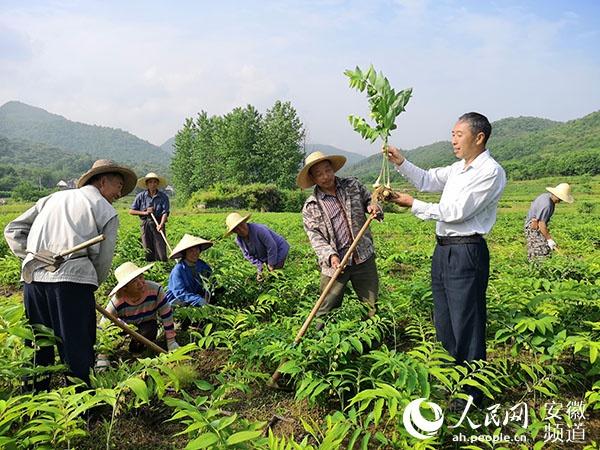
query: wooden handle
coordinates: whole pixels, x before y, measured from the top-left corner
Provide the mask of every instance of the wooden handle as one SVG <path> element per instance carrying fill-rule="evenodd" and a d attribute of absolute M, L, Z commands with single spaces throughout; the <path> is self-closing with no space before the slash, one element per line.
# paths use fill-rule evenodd
<path fill-rule="evenodd" d="M 172 253 L 172 249 L 168 242 L 163 230 L 160 230 L 159 232 L 163 238 L 164 241 L 170 252 L 171 253 Z M 159 224 L 156 218 L 153 213 L 150 213 L 151 216 L 154 222 L 157 227 L 159 226 Z"/>
<path fill-rule="evenodd" d="M 108 319 L 114 324 L 138 341 L 157 353 L 167 353 L 164 349 L 156 344 L 135 331 L 125 324 L 119 320 L 115 316 L 99 305 L 95 302 L 95 309 Z"/>
<path fill-rule="evenodd" d="M 294 341 L 294 345 L 298 344 L 306 332 L 309 326 L 324 300 L 333 286 L 338 277 L 343 271 L 348 261 L 355 249 L 358 243 L 367 230 L 374 217 L 373 215 L 369 215 L 365 223 L 356 236 L 349 249 L 334 274 L 331 278 L 318 299 L 307 318 L 298 332 Z M 275 385 L 280 376 L 279 367 L 281 367 L 285 361 L 282 361 L 277 369 L 272 375 L 270 383 Z"/>
<path fill-rule="evenodd" d="M 102 233 L 101 235 L 97 236 L 74 247 L 60 252 L 58 256 L 64 257 L 65 256 L 78 251 L 86 248 L 103 241 L 104 239 L 105 241 L 105 237 Z"/>

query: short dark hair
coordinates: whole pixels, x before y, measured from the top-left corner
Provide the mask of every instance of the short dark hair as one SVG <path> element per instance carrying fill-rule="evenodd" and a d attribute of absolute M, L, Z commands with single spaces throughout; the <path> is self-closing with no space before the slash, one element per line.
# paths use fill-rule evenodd
<path fill-rule="evenodd" d="M 492 132 L 492 127 L 488 119 L 483 115 L 479 113 L 475 112 L 466 113 L 459 117 L 458 121 L 468 123 L 472 133 L 475 135 L 479 134 L 480 132 L 484 134 L 484 145 L 486 144 Z"/>

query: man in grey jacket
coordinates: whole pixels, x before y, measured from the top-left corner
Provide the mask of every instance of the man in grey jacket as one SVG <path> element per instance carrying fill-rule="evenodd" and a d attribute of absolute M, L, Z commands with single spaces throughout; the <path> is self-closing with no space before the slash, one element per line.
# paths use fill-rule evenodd
<path fill-rule="evenodd" d="M 69 367 L 70 374 L 89 384 L 89 371 L 94 362 L 93 348 L 96 336 L 96 324 L 94 292 L 109 274 L 116 241 L 118 222 L 117 212 L 111 203 L 134 189 L 137 178 L 134 172 L 109 160 L 99 160 L 78 180 L 77 189 L 57 192 L 41 199 L 31 208 L 6 226 L 4 236 L 12 252 L 23 260 L 22 271 L 31 271 L 31 283 L 24 283 L 24 304 L 27 318 L 32 325 L 40 324 L 52 329 L 57 338 L 57 345 L 61 361 Z M 53 273 L 42 268 L 30 269 L 34 264 L 33 254 L 42 250 L 48 250 L 55 254 L 104 233 L 104 241 L 68 256 L 65 262 Z M 55 356 L 53 346 L 44 346 L 35 351 L 35 366 L 53 365 Z M 26 381 L 25 389 L 38 391 L 49 389 L 50 377 L 46 377 Z"/>
<path fill-rule="evenodd" d="M 318 151 L 310 154 L 306 159 L 306 164 L 297 176 L 297 184 L 302 188 L 306 189 L 316 184 L 313 194 L 307 198 L 302 211 L 304 228 L 317 255 L 321 271 L 320 288 L 322 292 L 339 266 L 356 236 L 366 221 L 366 214 L 381 214 L 381 208 L 371 206 L 371 194 L 356 178 L 339 178 L 334 175 L 346 162 L 346 157 L 337 155 L 325 155 Z M 358 297 L 369 305 L 369 318 L 375 314 L 378 291 L 378 279 L 372 235 L 368 230 L 359 242 L 344 271 L 340 275 L 318 310 L 316 317 L 320 317 L 341 305 L 346 284 L 350 281 Z M 320 320 L 316 329 L 321 329 L 324 325 Z"/>

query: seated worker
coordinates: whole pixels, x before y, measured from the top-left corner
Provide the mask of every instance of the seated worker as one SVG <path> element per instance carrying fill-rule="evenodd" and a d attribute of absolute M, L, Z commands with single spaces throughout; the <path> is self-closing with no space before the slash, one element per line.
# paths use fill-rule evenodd
<path fill-rule="evenodd" d="M 233 233 L 237 234 L 236 243 L 240 248 L 245 258 L 257 267 L 257 280 L 261 281 L 264 266 L 266 265 L 269 271 L 277 269 L 283 268 L 290 247 L 287 241 L 281 236 L 263 224 L 255 223 L 246 223 L 252 214 L 241 216 L 239 213 L 235 212 L 228 215 L 226 219 L 226 225 L 228 229 L 225 235 Z"/>
<path fill-rule="evenodd" d="M 213 242 L 187 234 L 186 233 L 173 250 L 170 259 L 180 259 L 180 261 L 175 265 L 170 274 L 166 299 L 171 305 L 188 306 L 203 306 L 210 303 L 211 293 L 208 283 L 208 279 L 212 272 L 211 267 L 205 262 L 199 258 L 200 253 L 213 245 Z"/>
<path fill-rule="evenodd" d="M 158 321 L 159 317 L 162 322 L 169 352 L 180 347 L 175 340 L 176 333 L 174 329 L 173 314 L 172 308 L 166 299 L 162 286 L 157 283 L 146 280 L 143 275 L 154 264 L 150 264 L 140 268 L 131 262 L 126 262 L 118 267 L 114 272 L 118 283 L 109 295 L 111 298 L 106 307 L 107 311 L 127 324 L 132 324 L 136 326 L 137 332 L 152 341 L 156 341 L 158 330 Z M 133 353 L 139 353 L 144 350 L 145 346 L 132 338 L 129 349 Z M 101 369 L 108 367 L 109 363 L 107 355 L 100 354 L 97 359 L 96 368 Z M 104 316 L 100 322 L 101 326 L 108 322 Z"/>

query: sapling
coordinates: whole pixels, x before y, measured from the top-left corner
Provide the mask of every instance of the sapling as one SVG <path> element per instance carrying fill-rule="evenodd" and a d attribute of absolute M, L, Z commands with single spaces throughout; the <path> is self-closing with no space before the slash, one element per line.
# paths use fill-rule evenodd
<path fill-rule="evenodd" d="M 374 142 L 379 138 L 383 141 L 382 146 L 383 159 L 380 173 L 373 186 L 377 192 L 387 193 L 391 192 L 389 163 L 385 154 L 389 137 L 392 130 L 397 128 L 395 122 L 400 113 L 404 111 L 412 93 L 412 87 L 397 92 L 392 88 L 388 80 L 381 72 L 377 73 L 372 64 L 365 73 L 357 66 L 355 70 L 347 70 L 343 73 L 348 77 L 350 86 L 362 92 L 366 91 L 370 109 L 370 115 L 376 126 L 370 125 L 362 118 L 351 114 L 348 118 L 353 127 L 363 138 Z"/>

